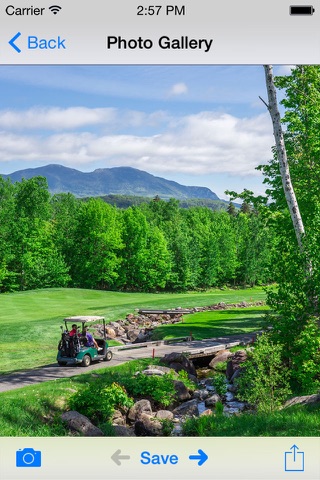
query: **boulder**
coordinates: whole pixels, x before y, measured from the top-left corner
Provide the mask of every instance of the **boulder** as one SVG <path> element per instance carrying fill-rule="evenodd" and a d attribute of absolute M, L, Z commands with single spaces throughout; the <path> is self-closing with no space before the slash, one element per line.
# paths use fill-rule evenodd
<path fill-rule="evenodd" d="M 171 411 L 167 410 L 160 410 L 156 413 L 155 417 L 160 420 L 172 420 L 174 417 L 173 413 Z"/>
<path fill-rule="evenodd" d="M 138 420 L 143 413 L 145 413 L 149 415 L 152 415 L 152 409 L 150 401 L 145 399 L 142 399 L 135 403 L 130 409 L 128 415 L 128 419 L 132 421 L 134 421 Z"/>
<path fill-rule="evenodd" d="M 189 392 L 189 391 L 183 382 L 181 381 L 174 380 L 173 382 L 175 390 L 176 390 L 176 396 L 177 400 L 182 401 L 190 400 L 191 396 Z"/>
<path fill-rule="evenodd" d="M 206 407 L 210 407 L 215 406 L 217 402 L 221 401 L 221 399 L 219 395 L 217 394 L 215 394 L 205 400 L 205 405 Z"/>
<path fill-rule="evenodd" d="M 158 370 L 162 371 L 164 373 L 171 373 L 174 371 L 171 368 L 159 365 L 155 366 L 156 365 L 150 365 L 146 368 L 150 369 L 151 368 L 156 368 Z"/>
<path fill-rule="evenodd" d="M 244 368 L 238 368 L 233 374 L 230 380 L 231 383 L 234 383 L 235 379 L 239 377 L 240 377 L 241 374 L 244 370 Z"/>
<path fill-rule="evenodd" d="M 290 406 L 301 404 L 299 405 L 314 404 L 320 403 L 320 392 L 319 394 L 315 394 L 311 395 L 294 397 L 286 401 L 283 407 L 283 408 L 292 407 Z"/>
<path fill-rule="evenodd" d="M 211 368 L 213 368 L 219 363 L 225 362 L 227 359 L 233 355 L 229 350 L 222 350 L 218 351 L 214 358 L 210 361 L 209 366 Z"/>
<path fill-rule="evenodd" d="M 244 350 L 237 350 L 239 351 L 235 352 L 231 359 L 228 361 L 227 366 L 226 375 L 229 380 L 231 379 L 236 371 L 236 370 L 240 369 L 241 364 L 245 362 L 247 359 L 247 352 Z"/>
<path fill-rule="evenodd" d="M 84 436 L 90 437 L 95 436 L 103 436 L 103 432 L 98 428 L 91 423 L 89 419 L 85 416 L 76 411 L 69 411 L 62 414 L 61 417 L 62 421 L 67 423 L 68 427 L 72 430 L 76 431 L 80 433 Z"/>
<path fill-rule="evenodd" d="M 188 373 L 192 375 L 197 376 L 197 373 L 195 368 L 193 364 L 184 354 L 175 352 L 171 352 L 173 353 L 167 354 L 160 360 L 160 362 L 165 364 L 172 368 L 176 371 L 179 372 L 180 370 L 184 370 Z"/>
<path fill-rule="evenodd" d="M 193 399 L 183 403 L 174 409 L 173 412 L 174 415 L 187 416 L 199 416 L 198 406 L 198 402 L 197 399 Z"/>
<path fill-rule="evenodd" d="M 114 329 L 110 327 L 106 326 L 105 331 L 106 331 L 106 335 L 110 338 L 114 338 L 116 337 L 116 333 Z"/>
<path fill-rule="evenodd" d="M 118 425 L 122 426 L 126 425 L 126 420 L 121 411 L 116 409 L 112 415 L 111 420 L 112 425 Z"/>
<path fill-rule="evenodd" d="M 189 380 L 196 384 L 197 386 L 198 384 L 199 383 L 197 378 L 196 376 L 189 373 L 188 376 Z"/>
<path fill-rule="evenodd" d="M 142 371 L 141 373 L 145 375 L 151 376 L 155 375 L 157 376 L 161 376 L 165 375 L 165 373 L 157 368 L 149 368 L 147 369 Z"/>
<path fill-rule="evenodd" d="M 132 429 L 125 426 L 119 425 L 115 425 L 114 428 L 115 435 L 118 437 L 134 437 L 135 435 L 134 431 Z"/>
<path fill-rule="evenodd" d="M 208 390 L 204 389 L 205 390 L 197 390 L 193 392 L 193 398 L 197 398 L 202 401 L 209 397 L 210 393 L 209 394 Z"/>
<path fill-rule="evenodd" d="M 139 335 L 136 338 L 133 342 L 134 343 L 142 343 L 146 342 L 150 340 L 150 334 L 148 333 L 144 333 L 140 331 Z"/>
<path fill-rule="evenodd" d="M 161 435 L 162 431 L 162 424 L 159 420 L 152 416 L 145 413 L 142 413 L 139 418 L 140 419 L 135 422 L 135 424 L 134 428 L 136 436 L 157 436 Z"/>
<path fill-rule="evenodd" d="M 133 343 L 139 337 L 140 331 L 141 330 L 135 329 L 129 329 L 127 332 L 127 338 Z"/>

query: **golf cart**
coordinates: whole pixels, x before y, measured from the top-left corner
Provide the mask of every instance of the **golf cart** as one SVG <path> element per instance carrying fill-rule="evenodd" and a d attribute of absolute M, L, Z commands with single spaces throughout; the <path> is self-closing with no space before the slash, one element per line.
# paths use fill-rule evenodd
<path fill-rule="evenodd" d="M 74 365 L 79 364 L 85 367 L 88 367 L 92 361 L 99 361 L 103 360 L 110 361 L 112 358 L 112 352 L 108 349 L 108 345 L 106 340 L 105 325 L 105 321 L 104 317 L 96 316 L 72 316 L 64 319 L 65 329 L 61 325 L 62 335 L 58 347 L 58 351 L 57 360 L 59 365 Z M 97 321 L 99 321 L 103 323 L 104 338 L 94 338 L 98 347 L 89 345 L 84 328 Z M 69 330 L 68 326 L 71 327 L 71 325 L 77 325 L 76 332 Z"/>

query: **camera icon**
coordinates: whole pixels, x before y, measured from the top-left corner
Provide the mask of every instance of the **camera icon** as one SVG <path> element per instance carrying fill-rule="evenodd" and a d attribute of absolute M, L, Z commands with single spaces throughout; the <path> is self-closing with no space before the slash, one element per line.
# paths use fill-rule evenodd
<path fill-rule="evenodd" d="M 41 467 L 41 451 L 35 451 L 34 449 L 30 448 L 24 448 L 26 449 L 16 451 L 16 467 Z"/>

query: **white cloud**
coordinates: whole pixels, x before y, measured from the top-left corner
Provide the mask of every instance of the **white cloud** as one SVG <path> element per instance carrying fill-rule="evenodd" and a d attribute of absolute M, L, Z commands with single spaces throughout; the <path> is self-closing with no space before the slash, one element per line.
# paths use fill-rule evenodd
<path fill-rule="evenodd" d="M 175 83 L 171 88 L 169 93 L 171 94 L 169 95 L 178 95 L 185 94 L 188 92 L 188 88 L 186 84 L 184 83 Z"/>
<path fill-rule="evenodd" d="M 118 125 L 121 117 L 127 123 L 138 125 L 145 122 L 161 123 L 163 128 L 153 135 L 137 134 L 114 133 L 74 131 L 48 134 L 19 135 L 4 131 L 0 132 L 0 161 L 35 161 L 42 163 L 59 163 L 76 168 L 81 166 L 88 170 L 92 164 L 102 167 L 127 165 L 158 174 L 173 173 L 177 172 L 198 175 L 217 173 L 226 173 L 234 175 L 257 175 L 256 166 L 267 161 L 271 156 L 271 147 L 273 143 L 272 128 L 268 113 L 261 114 L 251 118 L 240 118 L 224 113 L 206 112 L 174 118 L 158 112 L 138 115 L 106 109 L 65 109 L 69 113 L 64 117 L 61 110 L 50 111 L 47 120 L 44 115 L 41 122 L 54 130 L 61 121 L 68 126 L 83 125 L 86 120 L 90 126 L 96 122 L 107 122 L 112 117 Z M 39 119 L 30 116 L 30 122 L 40 123 Z M 78 112 L 78 120 L 74 113 Z"/>
<path fill-rule="evenodd" d="M 115 113 L 115 109 L 111 108 L 96 108 L 92 109 L 84 107 L 56 108 L 54 107 L 36 107 L 23 111 L 0 111 L 0 127 L 7 129 L 37 129 L 60 130 L 66 130 L 80 128 L 86 126 L 101 124 L 103 123 L 108 124 L 114 120 Z"/>
<path fill-rule="evenodd" d="M 274 67 L 274 72 L 276 76 L 286 76 L 291 74 L 293 68 L 294 70 L 295 66 L 296 65 L 280 65 Z"/>
<path fill-rule="evenodd" d="M 150 114 L 140 111 L 133 111 L 129 110 L 123 111 L 113 108 L 98 108 L 76 107 L 65 108 L 49 107 L 36 107 L 26 110 L 0 110 L 0 128 L 7 130 L 50 130 L 57 131 L 74 130 L 91 126 L 107 128 L 109 131 L 127 127 L 156 126 L 164 122 L 168 121 L 169 117 L 167 113 L 163 111 L 157 111 Z"/>

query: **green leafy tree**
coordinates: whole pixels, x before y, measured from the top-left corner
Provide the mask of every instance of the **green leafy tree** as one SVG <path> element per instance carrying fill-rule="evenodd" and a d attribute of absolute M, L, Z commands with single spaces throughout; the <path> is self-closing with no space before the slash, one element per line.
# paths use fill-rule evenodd
<path fill-rule="evenodd" d="M 72 267 L 71 271 L 74 285 L 89 288 L 111 288 L 115 285 L 118 278 L 118 272 L 120 265 L 120 258 L 119 253 L 123 247 L 120 224 L 118 214 L 115 208 L 104 202 L 100 199 L 91 199 L 82 203 L 77 216 L 77 224 L 74 234 L 74 250 Z"/>
<path fill-rule="evenodd" d="M 73 259 L 75 250 L 73 245 L 77 244 L 76 231 L 78 224 L 78 215 L 81 209 L 82 201 L 78 199 L 73 195 L 69 193 L 54 194 L 50 200 L 51 212 L 51 220 L 53 228 L 54 243 L 58 251 L 63 257 L 67 265 L 70 266 L 73 264 Z"/>
<path fill-rule="evenodd" d="M 12 290 L 16 289 L 16 277 L 15 273 L 11 271 L 11 264 L 14 258 L 14 254 L 12 234 L 12 229 L 14 218 L 14 212 L 15 208 L 14 203 L 14 187 L 9 179 L 5 180 L 0 176 L 0 291 Z"/>
<path fill-rule="evenodd" d="M 131 207 L 122 213 L 122 238 L 124 246 L 122 253 L 119 282 L 119 286 L 129 289 L 150 290 L 154 290 L 158 288 L 164 288 L 170 271 L 170 258 L 165 237 L 158 227 L 148 224 L 145 214 L 137 207 Z"/>

